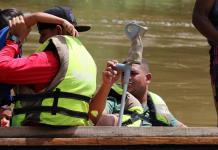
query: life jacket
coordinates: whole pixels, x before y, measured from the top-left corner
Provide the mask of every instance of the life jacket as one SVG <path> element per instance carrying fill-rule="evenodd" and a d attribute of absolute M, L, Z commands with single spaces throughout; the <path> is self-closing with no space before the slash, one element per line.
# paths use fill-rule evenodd
<path fill-rule="evenodd" d="M 124 113 L 122 117 L 122 126 L 135 127 L 139 127 L 141 124 L 142 120 L 140 119 L 134 119 L 136 118 L 131 115 L 136 115 L 143 114 L 143 108 L 138 100 L 128 92 L 127 91 L 125 105 L 124 109 Z M 109 93 L 109 96 L 115 97 L 117 100 L 121 100 L 122 96 L 123 90 L 121 86 L 117 84 L 114 84 L 111 89 Z"/>
<path fill-rule="evenodd" d="M 148 110 L 145 111 L 144 109 L 138 100 L 133 96 L 129 93 L 127 93 L 126 103 L 122 123 L 123 126 L 130 126 L 134 127 L 141 126 L 173 126 L 171 125 L 172 119 L 170 113 L 165 103 L 162 99 L 162 98 L 155 94 L 149 91 L 147 100 Z M 109 96 L 115 97 L 116 99 L 120 100 L 122 96 L 122 89 L 119 85 L 115 84 L 113 85 L 109 93 Z M 131 101 L 132 106 L 128 104 L 128 102 L 131 98 L 132 103 Z M 136 104 L 137 107 L 132 107 Z M 141 105 L 139 106 L 138 107 L 138 102 Z M 140 110 L 143 109 L 142 111 Z"/>
<path fill-rule="evenodd" d="M 162 98 L 156 94 L 150 91 L 148 93 L 147 104 L 149 109 L 150 115 L 150 120 L 152 124 L 152 126 L 174 126 L 171 123 L 173 122 L 174 118 L 171 118 L 172 116 L 166 104 Z"/>
<path fill-rule="evenodd" d="M 43 44 L 38 50 L 38 52 L 48 49 L 52 50 L 56 49 L 58 56 L 59 56 L 60 66 L 59 70 L 55 77 L 47 87 L 40 93 L 36 93 L 26 85 L 27 86 L 18 86 L 15 99 L 15 104 L 12 121 L 12 126 L 28 125 L 34 123 L 45 125 L 58 126 L 82 126 L 89 125 L 88 117 L 89 105 L 89 101 L 96 89 L 96 76 L 97 72 L 96 65 L 93 59 L 81 42 L 76 38 L 69 36 L 65 36 L 59 35 L 51 38 Z"/>

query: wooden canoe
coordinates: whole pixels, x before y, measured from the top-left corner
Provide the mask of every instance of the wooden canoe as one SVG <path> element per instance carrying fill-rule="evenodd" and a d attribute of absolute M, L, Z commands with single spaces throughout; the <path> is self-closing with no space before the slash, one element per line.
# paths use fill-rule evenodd
<path fill-rule="evenodd" d="M 142 127 L 138 128 L 122 127 L 73 127 L 57 129 L 58 128 L 38 127 L 12 127 L 10 128 L 0 128 L 0 147 L 3 146 L 7 149 L 15 148 L 15 147 L 23 149 L 23 148 L 38 147 L 47 149 L 51 148 L 52 149 L 57 148 L 63 149 L 67 148 L 74 149 L 72 148 L 79 149 L 120 149 L 145 149 L 145 147 L 150 149 L 154 148 L 161 149 L 168 149 L 170 148 L 175 149 L 180 148 L 191 149 L 195 148 L 197 149 L 206 147 L 206 149 L 218 149 L 218 128 L 214 127 L 195 127 L 185 128 L 163 127 L 152 127 L 148 128 Z"/>

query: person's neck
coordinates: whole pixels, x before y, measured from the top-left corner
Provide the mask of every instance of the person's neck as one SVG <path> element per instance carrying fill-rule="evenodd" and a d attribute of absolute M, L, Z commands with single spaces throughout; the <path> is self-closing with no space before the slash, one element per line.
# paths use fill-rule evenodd
<path fill-rule="evenodd" d="M 140 102 L 143 106 L 147 105 L 147 97 L 148 91 L 145 91 L 144 93 L 136 97 Z"/>

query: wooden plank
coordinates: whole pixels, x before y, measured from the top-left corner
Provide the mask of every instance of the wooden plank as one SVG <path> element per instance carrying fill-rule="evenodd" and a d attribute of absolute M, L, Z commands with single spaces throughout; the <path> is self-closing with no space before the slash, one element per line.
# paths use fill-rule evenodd
<path fill-rule="evenodd" d="M 1 138 L 0 141 L 0 145 L 3 146 L 101 146 L 128 145 L 218 145 L 218 137 L 124 137 L 120 138 L 116 137 L 117 138 L 109 137 L 103 137 L 105 138 L 99 137 L 100 138 L 95 137 L 97 138 Z"/>
<path fill-rule="evenodd" d="M 214 127 L 215 128 L 209 127 L 186 128 L 164 127 L 154 127 L 146 128 L 140 127 L 140 128 L 118 127 L 72 127 L 59 129 L 55 128 L 35 127 L 13 127 L 9 128 L 0 128 L 0 138 L 36 138 L 40 137 L 49 138 L 62 138 L 89 137 L 163 137 L 214 137 L 218 137 L 218 128 Z"/>
<path fill-rule="evenodd" d="M 58 129 L 57 128 L 33 127 L 14 127 L 10 128 L 0 128 L 0 146 L 92 146 L 98 146 L 127 145 L 125 146 L 132 145 L 218 145 L 218 128 L 205 127 L 191 128 L 184 128 L 162 127 L 140 128 L 118 127 L 74 127 Z"/>

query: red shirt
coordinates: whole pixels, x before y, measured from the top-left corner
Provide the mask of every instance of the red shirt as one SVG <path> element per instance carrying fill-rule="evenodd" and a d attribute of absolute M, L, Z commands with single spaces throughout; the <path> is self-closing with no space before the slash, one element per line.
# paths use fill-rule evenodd
<path fill-rule="evenodd" d="M 19 54 L 19 48 L 17 44 L 11 41 L 6 41 L 6 45 L 0 52 L 0 83 L 19 84 L 30 84 L 33 89 L 33 90 L 38 91 L 46 87 L 52 80 L 55 76 L 59 68 L 59 63 L 58 56 L 51 51 L 48 50 L 43 52 L 35 53 L 29 56 L 21 58 L 13 58 Z"/>

